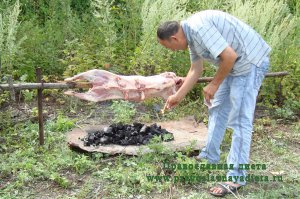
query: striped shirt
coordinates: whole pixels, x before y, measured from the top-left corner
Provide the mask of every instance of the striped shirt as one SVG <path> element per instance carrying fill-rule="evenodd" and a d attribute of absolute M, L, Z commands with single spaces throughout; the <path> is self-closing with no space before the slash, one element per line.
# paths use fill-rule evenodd
<path fill-rule="evenodd" d="M 207 60 L 217 66 L 219 65 L 220 61 L 219 55 L 228 45 L 234 49 L 238 56 L 233 68 L 230 74 L 235 76 L 244 74 L 250 71 L 252 63 L 259 67 L 265 57 L 271 52 L 271 48 L 254 29 L 240 20 L 233 16 L 224 12 L 215 10 L 207 10 L 196 13 L 186 20 L 180 22 L 187 40 L 189 49 L 191 62 L 193 62 L 201 58 Z"/>

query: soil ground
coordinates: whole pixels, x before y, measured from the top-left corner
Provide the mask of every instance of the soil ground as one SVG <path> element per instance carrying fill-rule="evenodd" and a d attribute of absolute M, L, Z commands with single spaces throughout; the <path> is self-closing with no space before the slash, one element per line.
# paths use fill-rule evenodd
<path fill-rule="evenodd" d="M 258 106 L 255 114 L 254 131 L 251 152 L 251 164 L 263 163 L 269 166 L 265 171 L 250 171 L 250 173 L 257 175 L 282 176 L 284 181 L 258 182 L 252 182 L 247 185 L 235 196 L 231 195 L 228 198 L 298 198 L 300 193 L 300 184 L 299 180 L 300 170 L 300 132 L 299 118 L 295 120 L 289 121 L 282 119 L 275 119 L 270 116 L 271 111 L 263 107 Z M 71 183 L 68 187 L 64 188 L 56 182 L 46 179 L 39 179 L 30 181 L 26 186 L 13 191 L 20 193 L 13 193 L 19 197 L 34 198 L 214 198 L 206 191 L 216 183 L 211 182 L 188 185 L 184 185 L 171 184 L 168 190 L 164 189 L 163 192 L 153 190 L 147 194 L 134 194 L 128 195 L 124 189 L 128 189 L 129 185 L 116 187 L 110 179 L 104 179 L 94 174 L 104 168 L 116 164 L 118 157 L 124 160 L 130 160 L 131 156 L 120 156 L 105 156 L 95 162 L 95 167 L 81 174 L 71 169 L 62 169 L 58 172 Z M 66 100 L 49 98 L 44 104 L 44 116 L 45 121 L 55 119 L 59 112 L 63 112 L 66 117 L 76 119 L 76 126 L 110 124 L 114 114 L 108 109 L 112 102 L 107 102 L 94 104 L 78 101 L 74 102 Z M 1 108 L 1 112 L 10 111 L 14 124 L 25 122 L 29 120 L 36 123 L 37 121 L 35 106 L 37 102 L 11 104 Z M 0 197 L 2 193 L 4 198 L 8 198 L 5 189 L 8 185 L 15 182 L 16 175 L 7 175 L 0 180 Z M 222 146 L 223 157 L 227 155 L 230 147 L 230 136 Z M 136 108 L 138 116 L 150 110 L 142 104 L 136 104 Z M 156 113 L 152 110 L 149 114 L 155 117 Z M 191 156 L 198 153 L 198 150 L 189 154 Z M 114 191 L 120 194 L 113 194 Z"/>

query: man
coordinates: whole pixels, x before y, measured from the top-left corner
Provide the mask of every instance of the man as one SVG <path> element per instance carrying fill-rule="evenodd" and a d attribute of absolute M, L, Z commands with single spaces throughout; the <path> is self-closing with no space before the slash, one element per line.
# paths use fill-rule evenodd
<path fill-rule="evenodd" d="M 233 170 L 228 170 L 227 177 L 228 182 L 224 183 L 218 183 L 217 186 L 210 189 L 211 194 L 217 196 L 222 196 L 235 191 L 246 183 L 240 176 L 246 177 L 246 171 L 239 168 L 239 164 L 249 164 L 249 157 L 255 107 L 257 94 L 269 66 L 269 54 L 271 49 L 258 33 L 254 31 L 251 27 L 233 16 L 221 11 L 211 10 L 207 10 L 196 13 L 187 19 L 180 22 L 170 21 L 164 23 L 158 27 L 157 32 L 158 41 L 161 45 L 174 51 L 189 49 L 191 64 L 189 71 L 183 84 L 177 92 L 168 98 L 165 105 L 165 109 L 170 109 L 178 105 L 195 84 L 202 73 L 203 69 L 203 60 L 206 60 L 216 65 L 217 69 L 216 73 L 212 81 L 203 89 L 205 100 L 209 108 L 208 139 L 206 145 L 202 150 L 197 159 L 207 159 L 209 163 L 217 163 L 220 159 L 220 145 L 223 139 L 226 127 L 233 128 L 232 142 L 230 151 L 227 160 L 227 164 L 234 164 Z"/>

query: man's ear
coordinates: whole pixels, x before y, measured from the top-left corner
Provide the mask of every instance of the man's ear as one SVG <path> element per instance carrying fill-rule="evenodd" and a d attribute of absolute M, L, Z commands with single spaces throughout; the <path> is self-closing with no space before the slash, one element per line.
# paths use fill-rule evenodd
<path fill-rule="evenodd" d="M 178 38 L 174 35 L 169 38 L 172 40 L 178 41 Z"/>

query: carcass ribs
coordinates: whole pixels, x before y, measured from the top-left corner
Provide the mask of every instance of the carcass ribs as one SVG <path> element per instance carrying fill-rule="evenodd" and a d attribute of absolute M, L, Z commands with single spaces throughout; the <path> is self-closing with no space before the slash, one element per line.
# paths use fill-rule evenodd
<path fill-rule="evenodd" d="M 161 97 L 165 99 L 169 96 L 173 94 L 179 89 L 183 82 L 183 77 L 177 77 L 175 73 L 171 72 L 165 72 L 158 75 L 150 76 L 136 76 L 138 75 L 130 76 L 119 75 L 103 70 L 99 70 L 95 69 L 85 72 L 81 73 L 70 78 L 65 79 L 66 82 L 71 82 L 77 80 L 87 80 L 92 84 L 92 88 L 88 91 L 84 93 L 80 93 L 72 91 L 66 91 L 65 94 L 78 97 L 78 98 L 90 101 L 96 102 L 114 99 L 122 99 L 130 101 L 134 101 L 138 102 L 149 98 L 156 97 Z"/>

